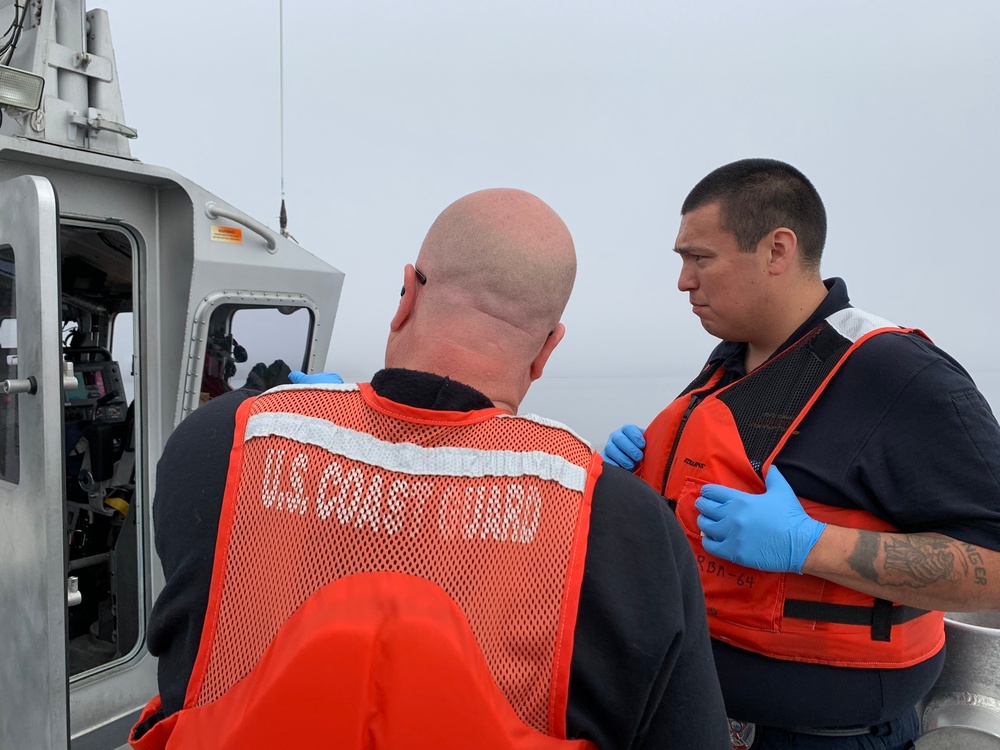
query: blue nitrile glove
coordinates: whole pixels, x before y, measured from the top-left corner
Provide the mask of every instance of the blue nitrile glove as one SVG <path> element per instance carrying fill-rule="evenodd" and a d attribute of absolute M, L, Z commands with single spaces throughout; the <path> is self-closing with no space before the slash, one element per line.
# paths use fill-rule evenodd
<path fill-rule="evenodd" d="M 326 373 L 307 374 L 302 371 L 292 371 L 288 376 L 288 380 L 293 384 L 321 384 L 325 383 L 340 384 L 344 382 L 340 375 L 332 372 Z"/>
<path fill-rule="evenodd" d="M 625 469 L 632 470 L 643 457 L 643 453 L 646 443 L 642 430 L 634 424 L 627 424 L 611 434 L 605 447 L 601 454 L 604 459 Z"/>
<path fill-rule="evenodd" d="M 765 477 L 766 493 L 758 495 L 747 493 L 718 485 L 705 485 L 695 505 L 700 512 L 696 522 L 703 533 L 702 545 L 709 553 L 745 566 L 767 571 L 801 573 L 803 563 L 827 525 L 808 516 L 792 489 L 773 464 Z"/>

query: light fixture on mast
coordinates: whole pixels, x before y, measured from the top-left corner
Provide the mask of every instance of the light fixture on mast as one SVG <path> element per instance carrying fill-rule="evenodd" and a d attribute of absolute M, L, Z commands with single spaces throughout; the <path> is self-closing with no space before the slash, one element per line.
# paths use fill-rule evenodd
<path fill-rule="evenodd" d="M 0 105 L 11 106 L 27 111 L 37 111 L 41 105 L 44 82 L 43 77 L 4 65 L 0 65 Z"/>

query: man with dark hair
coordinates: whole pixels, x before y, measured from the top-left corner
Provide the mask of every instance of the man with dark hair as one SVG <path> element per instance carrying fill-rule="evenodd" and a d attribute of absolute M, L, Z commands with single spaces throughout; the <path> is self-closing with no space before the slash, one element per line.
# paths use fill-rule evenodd
<path fill-rule="evenodd" d="M 697 566 L 676 520 L 651 488 L 602 458 L 566 426 L 517 410 L 563 336 L 562 314 L 574 283 L 577 262 L 572 238 L 559 216 L 536 196 L 513 189 L 474 192 L 449 205 L 432 224 L 415 261 L 403 269 L 403 292 L 389 327 L 384 366 L 368 383 L 344 385 L 337 375 L 292 373 L 293 383 L 258 395 L 241 389 L 213 400 L 182 422 L 167 443 L 158 467 L 154 511 L 156 547 L 166 579 L 149 621 L 149 650 L 158 657 L 159 692 L 132 731 L 135 748 L 463 748 L 555 750 L 562 748 L 721 750 L 727 746 L 726 716 L 714 668 Z"/>
<path fill-rule="evenodd" d="M 794 167 L 775 160 L 749 159 L 733 163 L 710 173 L 689 193 L 682 206 L 681 213 L 686 215 L 707 204 L 718 203 L 722 211 L 722 228 L 733 234 L 741 251 L 754 254 L 761 239 L 775 227 L 786 226 L 796 233 L 802 262 L 809 268 L 818 269 L 826 237 L 826 214 L 820 196 L 808 179 Z"/>
<path fill-rule="evenodd" d="M 729 717 L 732 748 L 843 750 L 911 748 L 921 729 L 915 707 L 935 682 L 944 660 L 943 612 L 1000 609 L 1000 426 L 966 371 L 917 329 L 901 328 L 851 306 L 843 280 L 821 278 L 818 268 L 826 231 L 825 211 L 816 190 L 798 170 L 775 160 L 748 159 L 721 167 L 702 180 L 685 200 L 675 251 L 682 260 L 678 285 L 706 330 L 721 340 L 698 377 L 644 430 L 630 424 L 610 435 L 604 457 L 636 472 L 666 498 L 687 534 L 701 572 L 715 657 Z"/>

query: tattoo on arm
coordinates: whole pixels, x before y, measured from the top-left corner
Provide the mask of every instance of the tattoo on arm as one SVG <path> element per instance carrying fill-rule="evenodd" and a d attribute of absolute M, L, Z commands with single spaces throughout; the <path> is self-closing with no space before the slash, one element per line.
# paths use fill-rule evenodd
<path fill-rule="evenodd" d="M 881 582 L 874 565 L 879 549 L 879 534 L 866 531 L 859 531 L 858 541 L 847 561 L 851 568 L 863 578 L 877 583 Z"/>
<path fill-rule="evenodd" d="M 942 581 L 957 581 L 961 575 L 955 566 L 964 566 L 964 560 L 957 559 L 952 544 L 946 540 L 922 535 L 910 536 L 887 536 L 884 543 L 885 557 L 885 569 L 888 574 L 897 573 L 900 580 L 887 580 L 883 583 L 891 585 L 901 585 L 920 588 Z"/>
<path fill-rule="evenodd" d="M 987 580 L 985 564 L 981 555 L 977 548 L 970 544 L 964 544 L 963 546 L 968 557 L 973 570 L 976 584 L 981 585 L 986 585 Z"/>
<path fill-rule="evenodd" d="M 975 546 L 936 535 L 918 534 L 899 535 L 860 531 L 858 541 L 847 561 L 851 568 L 863 578 L 881 585 L 916 588 L 923 588 L 943 581 L 957 582 L 972 572 L 976 585 L 987 585 L 986 569 L 981 555 Z M 880 550 L 880 543 L 885 558 L 880 570 L 876 565 Z"/>

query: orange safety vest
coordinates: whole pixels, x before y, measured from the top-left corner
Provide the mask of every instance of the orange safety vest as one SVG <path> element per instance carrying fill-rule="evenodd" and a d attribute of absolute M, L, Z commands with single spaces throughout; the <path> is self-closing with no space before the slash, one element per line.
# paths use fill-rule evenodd
<path fill-rule="evenodd" d="M 562 425 L 531 416 L 511 416 L 498 409 L 456 412 L 417 409 L 386 400 L 363 384 L 325 387 L 285 386 L 244 402 L 238 412 L 205 623 L 183 710 L 160 721 L 131 746 L 140 750 L 155 748 L 440 748 L 463 747 L 546 750 L 593 747 L 589 742 L 565 740 L 570 667 L 594 485 L 602 469 L 599 454 Z M 139 718 L 139 725 L 161 707 L 157 695 Z"/>
<path fill-rule="evenodd" d="M 647 428 L 645 457 L 637 473 L 670 501 L 695 553 L 705 593 L 711 637 L 744 649 L 778 659 L 851 667 L 900 668 L 914 665 L 937 653 L 944 643 L 943 614 L 894 604 L 814 576 L 760 571 L 718 558 L 703 549 L 695 504 L 704 484 L 721 484 L 757 494 L 765 491 L 765 471 L 847 357 L 873 336 L 888 333 L 925 335 L 917 329 L 903 329 L 855 308 L 847 308 L 830 316 L 790 348 L 737 381 L 719 389 L 722 367 L 712 364 Z M 877 531 L 895 531 L 892 526 L 864 510 L 833 507 L 799 497 L 805 509 L 814 519 L 840 526 Z"/>

